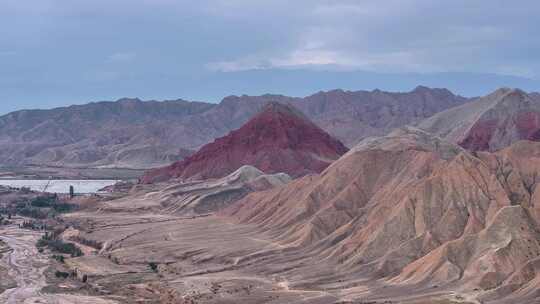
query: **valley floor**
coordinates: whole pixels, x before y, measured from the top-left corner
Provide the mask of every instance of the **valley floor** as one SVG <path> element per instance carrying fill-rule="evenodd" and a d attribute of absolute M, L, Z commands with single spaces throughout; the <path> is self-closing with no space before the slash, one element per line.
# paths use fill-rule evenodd
<path fill-rule="evenodd" d="M 331 260 L 323 260 L 304 248 L 284 246 L 270 234 L 247 225 L 238 225 L 218 216 L 198 217 L 181 217 L 149 213 L 122 213 L 82 212 L 65 215 L 65 219 L 73 228 L 68 231 L 85 239 L 103 242 L 103 248 L 98 251 L 78 243 L 85 253 L 83 257 L 67 258 L 65 264 L 59 264 L 37 251 L 35 244 L 42 233 L 19 228 L 15 225 L 0 227 L 0 238 L 12 249 L 4 253 L 0 266 L 9 270 L 8 274 L 17 283 L 17 287 L 7 290 L 0 295 L 0 303 L 56 303 L 60 304 L 91 303 L 103 304 L 126 303 L 197 303 L 294 304 L 375 303 L 436 304 L 477 303 L 472 295 L 465 295 L 435 288 L 416 289 L 413 295 L 409 288 L 387 286 L 380 282 L 361 278 L 356 269 L 347 271 Z M 58 269 L 65 271 L 76 271 L 79 279 L 62 280 L 54 277 L 54 272 Z M 88 277 L 86 284 L 80 281 L 82 274 Z"/>
<path fill-rule="evenodd" d="M 83 238 L 104 242 L 104 246 L 100 253 L 67 260 L 68 266 L 88 275 L 88 282 L 105 293 L 114 295 L 126 303 L 237 303 L 255 304 L 266 303 L 281 304 L 386 303 L 428 304 L 477 303 L 472 296 L 432 287 L 419 287 L 412 296 L 410 288 L 388 286 L 374 280 L 363 279 L 356 269 L 346 270 L 333 260 L 324 260 L 306 248 L 284 246 L 270 234 L 250 226 L 228 222 L 226 218 L 214 216 L 194 218 L 186 218 L 155 214 L 120 213 L 72 213 L 65 219 L 78 227 Z M 151 268 L 152 264 L 157 266 L 154 272 Z"/>

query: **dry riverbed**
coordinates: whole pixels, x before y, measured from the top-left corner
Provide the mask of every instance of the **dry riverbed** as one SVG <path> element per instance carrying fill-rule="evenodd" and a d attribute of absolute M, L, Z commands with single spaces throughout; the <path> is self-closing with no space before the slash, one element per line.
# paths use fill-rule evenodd
<path fill-rule="evenodd" d="M 20 229 L 16 223 L 12 225 L 0 226 L 0 250 L 2 254 L 0 261 L 0 280 L 11 284 L 5 284 L 4 290 L 0 295 L 0 303 L 11 304 L 29 303 L 54 304 L 88 303 L 105 304 L 111 304 L 116 302 L 95 297 L 69 294 L 49 294 L 42 291 L 48 284 L 46 276 L 46 271 L 50 266 L 50 258 L 45 254 L 39 253 L 35 245 L 43 233 L 25 229 Z"/>

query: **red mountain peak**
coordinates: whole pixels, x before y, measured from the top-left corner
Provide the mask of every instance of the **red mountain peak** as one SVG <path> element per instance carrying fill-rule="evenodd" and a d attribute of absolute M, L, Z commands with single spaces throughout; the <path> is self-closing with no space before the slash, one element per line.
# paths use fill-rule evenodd
<path fill-rule="evenodd" d="M 252 165 L 267 173 L 285 172 L 292 176 L 299 176 L 323 171 L 329 164 L 347 151 L 346 147 L 313 123 L 302 113 L 290 105 L 270 101 L 264 108 L 240 128 L 202 147 L 198 152 L 184 160 L 167 167 L 151 171 L 146 174 L 142 181 L 146 183 L 165 180 L 172 178 L 192 179 L 219 178 L 231 173 L 243 165 Z"/>

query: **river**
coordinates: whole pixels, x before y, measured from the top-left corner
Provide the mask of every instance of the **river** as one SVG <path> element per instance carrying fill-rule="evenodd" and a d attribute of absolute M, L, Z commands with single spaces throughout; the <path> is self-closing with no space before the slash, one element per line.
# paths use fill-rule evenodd
<path fill-rule="evenodd" d="M 98 192 L 105 187 L 113 185 L 119 181 L 115 180 L 38 180 L 16 179 L 0 179 L 0 186 L 5 186 L 15 188 L 21 188 L 25 187 L 34 191 L 56 193 L 69 193 L 70 186 L 73 186 L 75 193 L 82 194 L 89 194 Z"/>

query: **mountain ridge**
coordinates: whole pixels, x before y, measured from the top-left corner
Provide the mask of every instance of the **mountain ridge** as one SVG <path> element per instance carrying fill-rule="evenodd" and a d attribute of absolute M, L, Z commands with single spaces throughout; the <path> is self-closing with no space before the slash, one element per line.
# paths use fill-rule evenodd
<path fill-rule="evenodd" d="M 8 148 L 0 152 L 0 165 L 50 164 L 56 166 L 149 168 L 163 166 L 182 158 L 183 153 L 179 153 L 180 149 L 195 150 L 230 131 L 239 127 L 257 112 L 269 100 L 292 104 L 323 129 L 346 144 L 352 146 L 365 137 L 383 135 L 395 128 L 408 124 L 414 124 L 440 111 L 470 101 L 443 89 L 433 89 L 419 87 L 409 92 L 394 93 L 377 90 L 369 91 L 348 91 L 340 90 L 322 91 L 302 98 L 271 94 L 259 96 L 228 96 L 218 104 L 180 100 L 160 102 L 125 98 L 115 102 L 99 102 L 90 104 L 56 108 L 52 110 L 23 110 L 0 116 L 0 142 Z"/>

